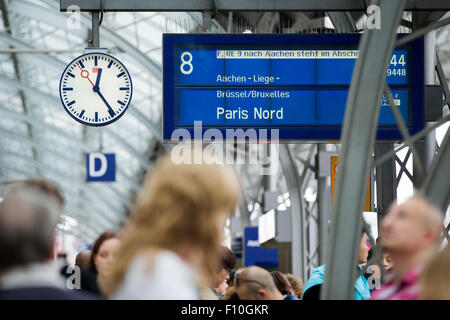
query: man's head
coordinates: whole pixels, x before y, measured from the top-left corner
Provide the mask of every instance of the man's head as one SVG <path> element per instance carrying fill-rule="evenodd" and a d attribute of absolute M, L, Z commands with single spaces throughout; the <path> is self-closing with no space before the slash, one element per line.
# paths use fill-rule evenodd
<path fill-rule="evenodd" d="M 437 245 L 437 241 L 442 231 L 442 220 L 443 214 L 435 207 L 424 198 L 420 196 L 415 196 L 400 205 L 392 204 L 387 214 L 381 224 L 381 246 L 392 255 L 401 254 L 411 254 L 423 251 L 433 247 Z"/>
<path fill-rule="evenodd" d="M 253 266 L 244 269 L 241 271 L 236 273 L 235 278 L 235 288 L 237 294 L 241 300 L 282 300 L 282 295 L 276 287 L 271 274 L 266 270 L 259 267 Z"/>
<path fill-rule="evenodd" d="M 59 219 L 64 202 L 63 198 L 57 188 L 51 183 L 47 181 L 35 179 L 12 183 L 4 189 L 4 200 L 0 204 L 0 273 L 15 267 L 37 262 L 43 262 L 51 258 L 53 254 L 54 235 L 54 231 Z"/>

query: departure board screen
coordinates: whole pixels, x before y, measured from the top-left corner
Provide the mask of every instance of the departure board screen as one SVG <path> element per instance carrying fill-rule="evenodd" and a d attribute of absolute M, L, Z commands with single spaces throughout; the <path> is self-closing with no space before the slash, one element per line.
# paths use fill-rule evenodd
<path fill-rule="evenodd" d="M 336 140 L 340 138 L 353 71 L 358 55 L 359 34 L 331 35 L 300 35 L 206 34 L 202 35 L 180 34 L 163 34 L 164 97 L 163 120 L 163 140 L 170 140 L 174 129 L 184 128 L 192 132 L 195 121 L 201 121 L 202 129 L 216 128 L 225 133 L 225 129 L 278 129 L 280 140 Z M 419 39 L 394 50 L 390 57 L 385 79 L 391 88 L 395 104 L 412 134 L 423 128 L 423 41 Z M 380 110 L 377 140 L 396 140 L 402 138 L 389 105 L 387 97 L 383 95 L 380 99 Z"/>

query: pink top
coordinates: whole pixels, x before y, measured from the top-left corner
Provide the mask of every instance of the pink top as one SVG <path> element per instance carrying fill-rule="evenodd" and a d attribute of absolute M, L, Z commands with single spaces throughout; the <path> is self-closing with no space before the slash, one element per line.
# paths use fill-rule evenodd
<path fill-rule="evenodd" d="M 393 280 L 393 275 L 389 274 L 386 279 L 387 281 L 380 289 L 375 291 L 372 295 L 371 300 L 419 300 L 420 287 L 419 282 L 420 274 L 421 276 L 422 267 L 416 267 L 411 270 L 405 275 L 400 283 L 395 283 Z"/>

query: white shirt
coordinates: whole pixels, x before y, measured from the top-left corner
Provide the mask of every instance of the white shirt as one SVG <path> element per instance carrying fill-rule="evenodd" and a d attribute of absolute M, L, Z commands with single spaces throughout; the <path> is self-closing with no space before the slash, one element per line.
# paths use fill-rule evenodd
<path fill-rule="evenodd" d="M 174 253 L 167 250 L 159 252 L 151 261 L 146 255 L 139 255 L 133 259 L 126 271 L 123 282 L 118 288 L 112 298 L 122 300 L 197 300 L 200 298 L 196 279 L 196 274 L 193 268 Z"/>

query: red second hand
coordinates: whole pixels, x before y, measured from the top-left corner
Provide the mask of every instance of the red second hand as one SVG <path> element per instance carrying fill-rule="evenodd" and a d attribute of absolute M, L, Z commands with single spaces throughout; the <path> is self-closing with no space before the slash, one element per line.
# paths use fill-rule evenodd
<path fill-rule="evenodd" d="M 89 72 L 87 70 L 83 70 L 78 63 L 77 61 L 76 63 L 77 65 L 81 71 L 81 77 L 86 78 L 87 78 L 92 85 L 93 87 L 94 85 L 94 83 L 90 80 L 89 76 Z M 83 75 L 84 71 L 86 75 L 87 74 L 86 76 Z"/>

